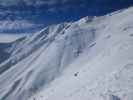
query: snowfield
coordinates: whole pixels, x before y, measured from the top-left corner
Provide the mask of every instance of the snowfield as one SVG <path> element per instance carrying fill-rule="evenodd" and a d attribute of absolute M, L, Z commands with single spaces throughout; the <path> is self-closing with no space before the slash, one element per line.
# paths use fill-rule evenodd
<path fill-rule="evenodd" d="M 36 34 L 23 37 L 11 43 L 11 45 L 4 48 L 5 51 L 9 54 L 0 65 L 0 100 L 133 100 L 133 52 L 133 19 L 133 8 L 128 8 L 128 9 L 115 12 L 104 16 L 91 18 L 92 17 L 85 17 L 78 21 L 69 23 L 65 23 L 56 25 L 49 26 L 45 28 Z"/>

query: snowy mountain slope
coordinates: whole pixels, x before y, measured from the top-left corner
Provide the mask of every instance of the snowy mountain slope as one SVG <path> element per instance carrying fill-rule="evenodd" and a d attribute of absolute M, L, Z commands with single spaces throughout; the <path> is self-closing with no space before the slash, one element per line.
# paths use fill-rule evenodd
<path fill-rule="evenodd" d="M 70 23 L 55 25 L 48 27 L 47 27 L 40 32 L 39 32 L 32 36 L 32 35 L 22 39 L 14 44 L 13 53 L 12 51 L 11 57 L 0 65 L 0 94 L 1 100 L 17 100 L 21 98 L 22 100 L 26 99 L 38 90 L 44 85 L 55 78 L 64 68 L 67 65 L 79 55 L 87 46 L 89 44 L 96 38 L 94 32 L 89 28 L 88 27 L 92 27 L 94 25 L 87 25 L 89 23 L 83 23 L 84 25 L 86 24 L 87 28 L 85 28 L 77 22 L 75 23 Z M 86 20 L 87 21 L 90 19 Z"/>
<path fill-rule="evenodd" d="M 7 52 L 6 53 L 6 49 L 10 47 L 12 45 L 9 43 L 0 43 L 0 63 L 2 63 L 6 58 L 7 60 L 10 54 Z"/>
<path fill-rule="evenodd" d="M 12 47 L 8 49 L 10 56 L 7 60 L 0 64 L 0 100 L 29 100 L 27 99 L 36 100 L 82 100 L 80 99 L 87 100 L 103 100 L 109 98 L 116 98 L 108 100 L 121 100 L 118 98 L 123 98 L 126 100 L 132 100 L 129 93 L 131 93 L 132 89 L 130 84 L 132 84 L 132 66 L 133 57 L 132 53 L 133 45 L 132 47 L 133 40 L 133 36 L 132 32 L 133 28 L 133 24 L 132 18 L 133 8 L 128 9 L 120 12 L 120 11 L 105 16 L 93 18 L 87 17 L 75 22 L 71 23 L 65 23 L 57 25 L 53 25 L 45 28 L 39 32 L 33 35 L 27 36 L 18 40 L 13 43 Z M 131 73 L 129 76 L 124 76 L 128 73 Z M 129 82 L 123 82 L 127 80 Z M 117 80 L 114 78 L 117 77 Z"/>
<path fill-rule="evenodd" d="M 13 50 L 13 46 L 16 41 L 14 41 L 20 38 L 26 36 L 24 34 L 20 35 L 12 34 L 13 35 L 6 34 L 2 34 L 1 32 L 0 37 L 0 62 L 1 64 L 4 60 L 8 59 L 11 53 L 11 50 L 8 49 L 10 48 L 10 49 L 12 48 Z"/>
<path fill-rule="evenodd" d="M 132 80 L 133 74 L 133 56 L 132 52 L 133 48 L 133 32 L 132 34 L 133 28 L 133 23 L 132 18 L 133 8 L 128 9 L 121 12 L 116 12 L 110 15 L 105 16 L 100 18 L 97 18 L 96 23 L 100 26 L 104 26 L 100 31 L 100 27 L 98 32 L 100 36 L 96 39 L 94 44 L 90 48 L 86 49 L 84 53 L 79 56 L 75 61 L 68 66 L 66 70 L 63 71 L 61 76 L 53 81 L 53 82 L 46 87 L 45 85 L 44 87 L 40 92 L 33 96 L 30 100 L 132 100 L 133 98 L 133 94 L 132 96 L 133 91 L 132 87 L 133 79 Z M 101 19 L 105 19 L 103 20 L 101 22 Z"/>

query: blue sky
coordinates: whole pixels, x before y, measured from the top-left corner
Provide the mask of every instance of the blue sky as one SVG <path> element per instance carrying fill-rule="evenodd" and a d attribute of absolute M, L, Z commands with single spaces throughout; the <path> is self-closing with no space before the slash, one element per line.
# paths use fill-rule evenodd
<path fill-rule="evenodd" d="M 7 20 L 13 20 L 11 21 L 18 20 L 24 20 L 28 22 L 28 23 L 32 23 L 38 25 L 39 27 L 43 27 L 52 24 L 60 23 L 62 22 L 78 20 L 79 19 L 86 16 L 99 16 L 124 8 L 126 8 L 133 5 L 133 0 L 0 0 L 0 21 Z M 8 30 L 9 32 L 11 31 L 9 30 Z M 34 29 L 33 27 L 32 30 Z"/>

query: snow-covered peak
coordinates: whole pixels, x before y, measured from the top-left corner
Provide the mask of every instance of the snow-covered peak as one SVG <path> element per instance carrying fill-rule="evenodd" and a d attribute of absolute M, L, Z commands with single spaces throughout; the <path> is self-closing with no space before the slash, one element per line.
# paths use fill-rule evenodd
<path fill-rule="evenodd" d="M 90 16 L 86 16 L 88 17 L 85 17 L 76 22 L 76 23 L 80 25 L 85 24 L 87 24 L 92 21 L 94 17 Z"/>

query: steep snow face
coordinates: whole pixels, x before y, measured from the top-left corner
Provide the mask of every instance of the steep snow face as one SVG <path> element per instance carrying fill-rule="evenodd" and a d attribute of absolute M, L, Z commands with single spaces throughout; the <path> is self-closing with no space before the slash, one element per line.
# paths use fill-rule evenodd
<path fill-rule="evenodd" d="M 67 68 L 63 71 L 61 76 L 57 78 L 53 81 L 48 86 L 44 86 L 42 90 L 35 95 L 34 95 L 28 100 L 133 100 L 133 90 L 132 86 L 133 82 L 132 76 L 133 78 L 133 56 L 132 52 L 133 48 L 133 19 L 132 21 L 133 15 L 132 16 L 133 11 L 133 7 L 123 11 L 119 11 L 102 17 L 96 18 L 94 18 L 92 22 L 86 25 L 83 20 L 74 23 L 82 22 L 79 24 L 88 29 L 95 29 L 95 33 L 96 37 L 92 42 L 88 44 L 86 49 L 79 55 L 77 59 L 70 63 Z M 72 32 L 73 33 L 76 31 Z"/>
<path fill-rule="evenodd" d="M 0 64 L 0 100 L 29 100 L 27 99 L 36 100 L 82 100 L 80 99 L 86 100 L 90 99 L 91 100 L 119 100 L 122 98 L 127 98 L 124 100 L 133 100 L 127 94 L 132 92 L 132 88 L 130 88 L 132 81 L 132 63 L 133 57 L 132 53 L 133 45 L 132 47 L 133 39 L 133 33 L 132 35 L 133 28 L 132 23 L 133 23 L 132 19 L 133 7 L 128 9 L 120 12 L 120 11 L 114 13 L 106 16 L 93 18 L 87 17 L 75 22 L 71 23 L 65 23 L 57 25 L 53 25 L 45 28 L 39 32 L 22 38 L 14 42 L 11 48 L 8 49 L 10 56 L 7 60 Z M 131 73 L 128 77 L 124 76 L 128 73 Z M 130 79 L 129 83 L 124 81 L 128 81 L 126 80 Z M 115 74 L 118 79 L 115 79 Z M 123 67 L 129 65 L 129 67 Z"/>
<path fill-rule="evenodd" d="M 94 25 L 88 24 L 92 21 L 88 19 L 82 23 L 78 22 L 72 23 L 65 23 L 44 28 L 43 30 L 33 35 L 27 36 L 18 40 L 13 43 L 12 47 L 7 50 L 11 53 L 11 56 L 7 60 L 0 64 L 0 100 L 25 100 L 36 92 L 42 88 L 42 86 L 46 85 L 57 76 L 61 73 L 64 68 L 65 68 L 79 56 L 86 49 L 88 45 L 92 43 L 97 37 Z"/>

